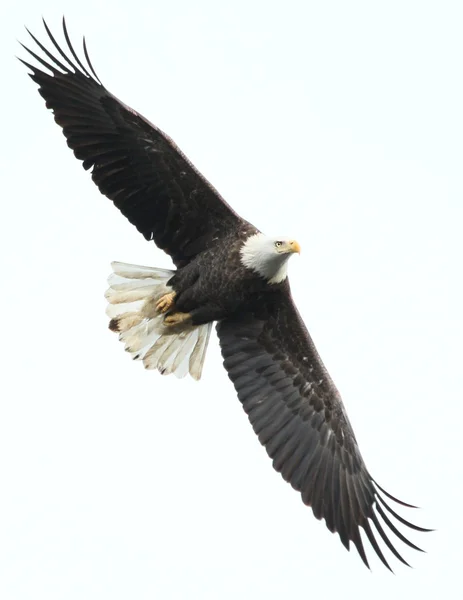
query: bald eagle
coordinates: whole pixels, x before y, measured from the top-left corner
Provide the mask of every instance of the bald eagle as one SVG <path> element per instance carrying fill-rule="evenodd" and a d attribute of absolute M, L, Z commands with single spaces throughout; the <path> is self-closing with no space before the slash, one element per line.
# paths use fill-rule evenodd
<path fill-rule="evenodd" d="M 391 519 L 418 531 L 428 531 L 405 520 L 392 509 L 385 498 L 408 507 L 379 486 L 367 470 L 338 390 L 327 372 L 293 302 L 287 275 L 288 259 L 301 248 L 294 239 L 268 237 L 238 215 L 197 170 L 167 135 L 117 98 L 102 85 L 90 61 L 84 38 L 82 61 L 73 48 L 63 18 L 63 28 L 68 54 L 60 47 L 44 21 L 45 29 L 55 50 L 54 54 L 28 31 L 46 58 L 23 46 L 47 71 L 23 61 L 71 148 L 98 187 L 147 240 L 153 241 L 172 258 L 176 271 L 113 262 L 107 295 L 110 329 L 117 332 L 127 351 L 149 369 L 200 379 L 212 324 L 216 327 L 226 370 L 255 432 L 272 460 L 274 468 L 298 491 L 317 519 L 324 519 L 330 532 L 337 532 L 347 550 L 352 541 L 365 565 L 369 567 L 360 532 L 361 528 L 386 568 L 391 569 L 375 536 L 374 529 L 396 558 L 407 565 L 386 534 L 387 528 L 409 547 L 420 550 L 401 533 Z"/>

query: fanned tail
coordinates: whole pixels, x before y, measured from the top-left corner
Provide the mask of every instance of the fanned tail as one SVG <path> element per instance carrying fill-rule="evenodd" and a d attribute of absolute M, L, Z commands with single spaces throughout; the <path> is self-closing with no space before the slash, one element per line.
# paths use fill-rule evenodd
<path fill-rule="evenodd" d="M 185 325 L 171 327 L 164 325 L 164 315 L 157 311 L 155 307 L 158 300 L 173 290 L 166 284 L 175 272 L 170 270 L 139 266 L 117 262 L 112 262 L 113 272 L 108 279 L 109 287 L 105 295 L 109 303 L 106 313 L 111 318 L 109 326 L 111 330 L 119 333 L 119 339 L 124 343 L 126 351 L 130 353 L 135 360 L 142 360 L 146 369 L 156 369 L 162 374 L 173 374 L 180 378 L 184 377 L 189 373 L 196 380 L 200 379 L 211 330 L 212 323 L 197 326 Z"/>

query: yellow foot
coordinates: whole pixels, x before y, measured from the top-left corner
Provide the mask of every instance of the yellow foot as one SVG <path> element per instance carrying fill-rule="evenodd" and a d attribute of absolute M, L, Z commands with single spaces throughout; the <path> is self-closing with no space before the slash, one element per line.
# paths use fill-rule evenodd
<path fill-rule="evenodd" d="M 164 323 L 169 326 L 172 326 L 184 323 L 190 320 L 191 318 L 191 314 L 189 313 L 176 312 L 166 316 L 164 319 Z"/>
<path fill-rule="evenodd" d="M 164 313 L 168 311 L 173 306 L 175 299 L 176 293 L 174 292 L 173 292 L 163 295 L 156 304 L 156 310 L 159 312 Z"/>

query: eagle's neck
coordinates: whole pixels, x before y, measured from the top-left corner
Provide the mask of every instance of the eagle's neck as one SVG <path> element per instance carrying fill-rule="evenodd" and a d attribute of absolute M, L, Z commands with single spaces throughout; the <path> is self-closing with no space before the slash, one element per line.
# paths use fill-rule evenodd
<path fill-rule="evenodd" d="M 269 284 L 275 284 L 283 282 L 287 276 L 287 262 L 290 255 L 286 254 L 278 254 L 275 250 L 274 241 L 260 232 L 251 236 L 245 241 L 240 250 L 241 262 L 246 268 L 250 269 L 268 281 Z"/>

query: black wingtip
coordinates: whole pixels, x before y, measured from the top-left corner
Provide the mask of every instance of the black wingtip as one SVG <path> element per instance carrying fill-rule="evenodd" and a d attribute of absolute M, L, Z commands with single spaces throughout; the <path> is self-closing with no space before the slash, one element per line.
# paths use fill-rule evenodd
<path fill-rule="evenodd" d="M 389 493 L 376 482 L 376 480 L 372 479 L 373 482 L 378 489 L 385 495 L 390 499 L 399 504 L 406 507 L 415 509 L 419 509 L 420 507 L 407 503 L 395 497 Z"/>
<path fill-rule="evenodd" d="M 381 549 L 378 544 L 370 525 L 368 520 L 365 520 L 361 525 L 365 532 L 371 545 L 382 562 L 391 573 L 395 573 L 394 572 L 388 563 Z"/>
<path fill-rule="evenodd" d="M 385 544 L 398 560 L 410 568 L 410 565 L 400 554 L 391 542 L 387 536 L 379 520 L 374 511 L 373 510 L 371 518 L 377 530 Z"/>
<path fill-rule="evenodd" d="M 408 521 L 402 517 L 391 508 L 379 494 L 377 494 L 376 497 L 386 509 L 389 513 L 393 515 L 397 520 L 408 527 L 417 531 L 424 532 L 429 532 L 434 531 L 433 529 L 423 528 L 412 523 Z M 412 505 L 411 508 L 415 508 Z"/>
<path fill-rule="evenodd" d="M 97 81 L 102 86 L 101 81 L 96 72 L 92 64 L 88 53 L 85 35 L 83 38 L 83 49 L 85 58 L 90 69 L 92 73 Z"/>
<path fill-rule="evenodd" d="M 422 549 L 414 544 L 403 535 L 392 522 L 385 513 L 379 503 L 376 503 L 376 509 L 383 520 L 389 528 L 396 536 L 399 539 L 404 543 L 410 547 L 420 552 L 424 552 Z"/>
<path fill-rule="evenodd" d="M 352 540 L 364 564 L 369 570 L 371 573 L 371 568 L 369 564 L 363 544 L 359 529 L 357 529 L 354 533 Z"/>

